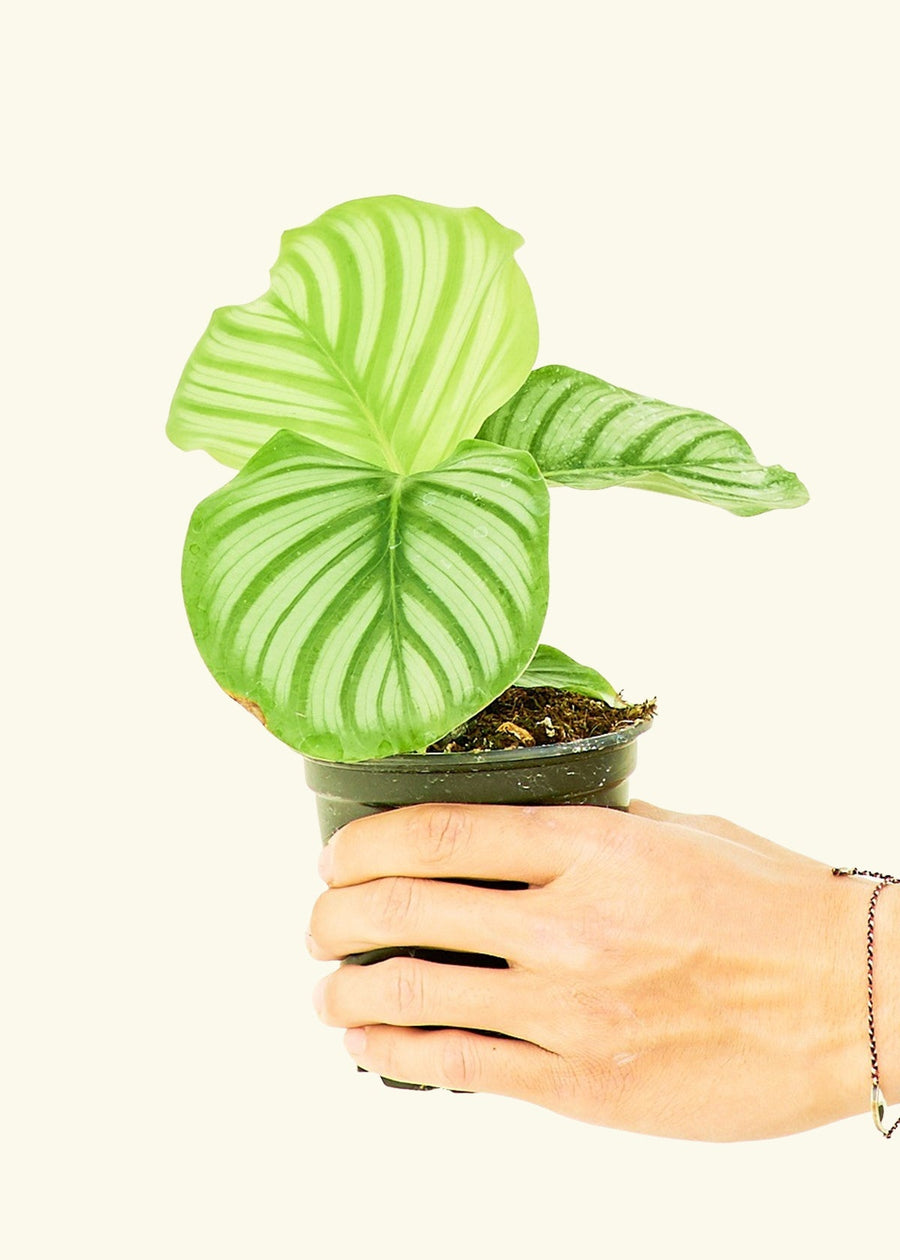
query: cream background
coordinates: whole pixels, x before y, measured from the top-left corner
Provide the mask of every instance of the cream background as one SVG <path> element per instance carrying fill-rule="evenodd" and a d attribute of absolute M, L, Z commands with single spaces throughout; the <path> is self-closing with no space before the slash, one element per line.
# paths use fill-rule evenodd
<path fill-rule="evenodd" d="M 714 1148 L 593 1129 L 507 1100 L 397 1094 L 354 1074 L 335 1033 L 314 1020 L 308 993 L 323 968 L 306 959 L 302 938 L 317 884 L 315 822 L 298 759 L 220 695 L 191 645 L 177 587 L 181 537 L 192 505 L 229 475 L 207 458 L 168 447 L 162 425 L 182 365 L 213 307 L 260 293 L 281 232 L 352 196 L 394 191 L 451 204 L 480 204 L 527 238 L 521 256 L 543 326 L 540 362 L 561 360 L 641 391 L 706 408 L 744 429 L 761 458 L 797 469 L 813 494 L 809 508 L 746 521 L 675 499 L 622 491 L 555 494 L 552 606 L 545 638 L 597 665 L 630 695 L 658 694 L 662 714 L 641 748 L 635 792 L 670 807 L 721 813 L 828 861 L 900 870 L 894 795 L 898 700 L 896 582 L 897 9 L 892 3 L 503 3 L 157 4 L 88 3 L 20 9 L 3 43 L 0 89 L 7 123 L 3 250 L 6 658 L 4 738 L 8 745 L 0 920 L 3 1015 L 0 1250 L 10 1258 L 175 1259 L 328 1256 L 845 1255 L 866 1245 L 874 1204 L 896 1202 L 899 1151 L 883 1144 L 865 1117 L 782 1141 Z"/>

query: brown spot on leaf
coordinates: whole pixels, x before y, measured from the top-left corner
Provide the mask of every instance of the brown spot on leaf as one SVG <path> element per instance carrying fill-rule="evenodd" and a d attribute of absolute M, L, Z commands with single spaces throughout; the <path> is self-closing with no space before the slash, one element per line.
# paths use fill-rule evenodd
<path fill-rule="evenodd" d="M 243 707 L 257 719 L 265 727 L 267 727 L 266 719 L 260 706 L 254 701 L 231 692 L 226 692 L 231 698 Z"/>

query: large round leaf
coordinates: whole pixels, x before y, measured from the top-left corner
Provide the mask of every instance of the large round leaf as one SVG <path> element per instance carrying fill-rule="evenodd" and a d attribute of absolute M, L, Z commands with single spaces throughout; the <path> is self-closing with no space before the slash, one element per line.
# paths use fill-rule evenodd
<path fill-rule="evenodd" d="M 549 494 L 530 455 L 468 440 L 435 470 L 405 476 L 374 467 L 287 432 L 280 432 L 226 485 L 201 503 L 192 517 L 184 554 L 183 583 L 188 616 L 201 653 L 220 685 L 259 715 L 276 736 L 311 756 L 350 761 L 423 748 L 489 702 L 515 680 L 534 653 L 547 606 Z"/>
<path fill-rule="evenodd" d="M 239 467 L 279 429 L 287 428 L 379 467 L 409 473 L 433 466 L 451 454 L 461 440 L 474 437 L 482 421 L 519 388 L 532 366 L 537 348 L 537 321 L 529 288 L 512 256 L 522 239 L 479 208 L 454 209 L 395 196 L 361 199 L 336 206 L 305 227 L 285 233 L 269 291 L 256 302 L 217 310 L 186 366 L 171 407 L 167 433 L 181 448 L 202 448 L 229 466 Z"/>
<path fill-rule="evenodd" d="M 625 485 L 696 499 L 747 517 L 772 509 L 801 506 L 809 497 L 798 477 L 781 467 L 759 465 L 747 441 L 734 428 L 706 413 L 669 404 L 625 390 L 585 373 L 564 366 L 549 365 L 532 372 L 519 392 L 486 421 L 479 434 L 481 438 L 530 451 L 549 483 L 585 488 Z"/>

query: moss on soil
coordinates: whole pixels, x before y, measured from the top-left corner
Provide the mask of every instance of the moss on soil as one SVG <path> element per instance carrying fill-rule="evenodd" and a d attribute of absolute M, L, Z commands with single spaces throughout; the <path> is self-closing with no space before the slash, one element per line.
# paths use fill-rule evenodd
<path fill-rule="evenodd" d="M 656 711 L 655 700 L 617 707 L 570 692 L 548 687 L 525 688 L 512 686 L 463 725 L 429 746 L 427 752 L 463 752 L 521 748 L 569 742 L 622 729 L 653 716 Z"/>

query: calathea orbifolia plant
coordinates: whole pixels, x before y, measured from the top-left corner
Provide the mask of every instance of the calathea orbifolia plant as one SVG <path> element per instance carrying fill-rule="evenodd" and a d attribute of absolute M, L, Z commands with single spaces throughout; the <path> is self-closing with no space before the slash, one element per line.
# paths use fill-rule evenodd
<path fill-rule="evenodd" d="M 740 434 L 709 415 L 645 398 L 564 366 L 532 368 L 539 340 L 529 287 L 513 256 L 522 239 L 479 209 L 451 209 L 393 195 L 349 202 L 284 235 L 268 291 L 254 303 L 217 310 L 186 366 L 172 404 L 167 433 L 181 448 L 201 448 L 240 472 L 195 509 L 184 550 L 183 585 L 189 619 L 202 656 L 220 684 L 260 717 L 274 734 L 307 755 L 345 762 L 426 748 L 513 684 L 560 686 L 618 703 L 615 691 L 599 674 L 538 643 L 547 605 L 549 486 L 636 486 L 694 498 L 745 515 L 802 504 L 807 493 L 791 472 L 759 465 Z"/>

